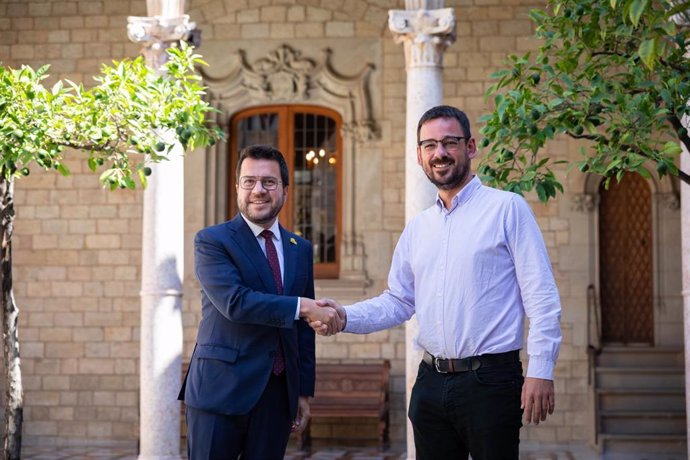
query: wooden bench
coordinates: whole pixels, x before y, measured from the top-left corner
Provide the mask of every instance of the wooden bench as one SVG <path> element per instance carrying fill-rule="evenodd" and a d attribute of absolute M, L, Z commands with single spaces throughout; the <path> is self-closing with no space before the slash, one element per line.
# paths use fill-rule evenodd
<path fill-rule="evenodd" d="M 378 438 L 380 450 L 385 450 L 390 446 L 389 433 L 389 384 L 390 362 L 386 360 L 375 364 L 316 364 L 316 384 L 315 395 L 310 406 L 312 419 L 325 418 L 344 418 L 349 417 L 376 418 L 378 422 Z M 303 433 L 301 439 L 301 449 L 307 451 L 311 450 L 311 423 Z"/>

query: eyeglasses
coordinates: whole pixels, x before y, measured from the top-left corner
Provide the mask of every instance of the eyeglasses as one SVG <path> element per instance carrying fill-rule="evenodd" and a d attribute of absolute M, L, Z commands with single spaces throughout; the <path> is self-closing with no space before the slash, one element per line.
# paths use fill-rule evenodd
<path fill-rule="evenodd" d="M 418 145 L 424 152 L 431 153 L 435 152 L 438 147 L 439 142 L 447 152 L 454 152 L 458 150 L 460 146 L 460 141 L 464 139 L 469 139 L 469 137 L 459 136 L 446 136 L 440 140 L 432 139 L 428 139 L 419 141 Z"/>
<path fill-rule="evenodd" d="M 239 185 L 242 189 L 251 190 L 255 188 L 257 182 L 260 182 L 262 186 L 265 190 L 270 191 L 276 190 L 279 184 L 283 183 L 276 178 L 272 177 L 262 177 L 242 176 L 239 180 Z"/>

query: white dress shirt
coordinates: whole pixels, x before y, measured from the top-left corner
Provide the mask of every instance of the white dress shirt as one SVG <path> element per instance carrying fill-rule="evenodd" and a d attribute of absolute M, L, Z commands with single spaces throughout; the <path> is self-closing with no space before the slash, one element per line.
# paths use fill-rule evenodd
<path fill-rule="evenodd" d="M 240 213 L 242 217 L 248 225 L 256 238 L 265 256 L 266 256 L 266 243 L 264 237 L 259 234 L 265 230 L 270 230 L 273 234 L 274 246 L 275 246 L 279 262 L 281 278 L 281 283 L 284 279 L 284 257 L 282 241 L 278 219 L 276 219 L 270 228 L 266 229 L 248 220 L 247 217 Z M 300 298 L 297 299 L 297 308 L 295 316 L 295 320 L 299 320 Z"/>
<path fill-rule="evenodd" d="M 414 344 L 435 356 L 443 358 L 462 358 L 489 353 L 499 353 L 521 349 L 523 341 L 525 314 L 530 320 L 527 350 L 529 361 L 527 376 L 552 380 L 561 340 L 560 317 L 561 306 L 547 251 L 534 216 L 525 200 L 516 194 L 483 186 L 475 176 L 453 199 L 450 209 L 446 209 L 438 196 L 435 204 L 412 219 L 405 228 L 396 246 L 388 279 L 388 289 L 379 296 L 347 307 L 346 332 L 368 333 L 399 325 L 416 313 L 419 324 L 419 333 Z"/>

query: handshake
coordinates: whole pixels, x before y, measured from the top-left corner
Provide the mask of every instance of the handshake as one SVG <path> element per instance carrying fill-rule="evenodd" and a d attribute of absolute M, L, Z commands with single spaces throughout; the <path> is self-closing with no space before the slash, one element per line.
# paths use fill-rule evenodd
<path fill-rule="evenodd" d="M 300 305 L 300 317 L 307 321 L 314 331 L 320 335 L 325 336 L 333 335 L 342 331 L 346 324 L 347 320 L 346 309 L 332 299 L 322 299 L 316 300 L 305 298 L 301 298 Z"/>

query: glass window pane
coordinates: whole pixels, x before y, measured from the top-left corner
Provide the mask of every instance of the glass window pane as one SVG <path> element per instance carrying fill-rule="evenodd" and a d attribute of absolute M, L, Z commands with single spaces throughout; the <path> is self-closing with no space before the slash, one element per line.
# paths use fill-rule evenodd
<path fill-rule="evenodd" d="M 336 262 L 336 238 L 337 222 L 336 207 L 337 165 L 338 160 L 336 122 L 328 116 L 305 113 L 295 113 L 294 124 L 295 128 L 294 187 L 293 191 L 294 203 L 294 218 L 293 227 L 296 232 L 312 242 L 314 250 L 314 263 L 329 263 Z"/>
<path fill-rule="evenodd" d="M 247 146 L 254 144 L 268 144 L 274 146 L 278 146 L 278 114 L 274 113 L 268 113 L 250 116 L 239 120 L 237 124 L 237 143 L 238 151 Z"/>

